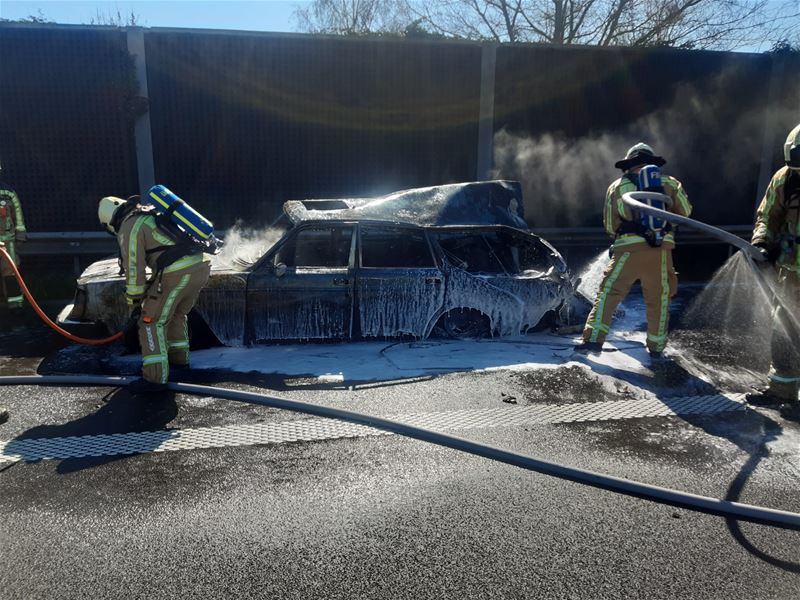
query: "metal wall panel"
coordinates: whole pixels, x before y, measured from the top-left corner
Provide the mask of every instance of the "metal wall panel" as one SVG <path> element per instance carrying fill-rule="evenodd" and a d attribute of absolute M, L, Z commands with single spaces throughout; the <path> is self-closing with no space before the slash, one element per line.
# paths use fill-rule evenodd
<path fill-rule="evenodd" d="M 450 44 L 292 36 L 156 31 L 145 34 L 156 179 L 189 201 L 221 227 L 228 227 L 238 218 L 255 225 L 269 222 L 280 214 L 282 203 L 289 199 L 340 197 L 379 194 L 399 189 L 474 179 L 477 156 L 477 130 L 480 94 L 480 46 L 473 44 Z"/>
<path fill-rule="evenodd" d="M 534 226 L 589 226 L 602 224 L 602 208 L 606 186 L 621 173 L 612 166 L 628 147 L 641 140 L 650 143 L 669 161 L 663 170 L 683 181 L 699 219 L 722 225 L 751 223 L 762 152 L 767 111 L 776 111 L 779 132 L 797 120 L 797 85 L 787 79 L 775 99 L 768 98 L 773 61 L 769 55 L 655 49 L 501 46 L 497 53 L 495 110 L 496 154 L 505 141 L 506 160 L 499 164 L 501 175 L 521 178 L 526 195 L 526 215 Z"/>
<path fill-rule="evenodd" d="M 225 229 L 239 219 L 256 226 L 272 221 L 286 199 L 372 195 L 409 187 L 473 180 L 476 173 L 481 83 L 481 48 L 480 44 L 223 32 L 144 29 L 156 177 Z M 665 170 L 683 181 L 701 219 L 723 225 L 751 223 L 760 175 L 781 163 L 780 145 L 787 130 L 796 123 L 799 86 L 797 57 L 789 57 L 781 77 L 774 77 L 772 56 L 690 51 L 499 45 L 496 52 L 494 91 L 495 157 L 502 134 L 517 144 L 514 164 L 498 163 L 500 176 L 518 177 L 525 184 L 527 216 L 534 227 L 600 226 L 604 188 L 619 174 L 612 165 L 628 146 L 641 139 L 652 142 L 669 161 Z M 126 32 L 114 28 L 1 25 L 0 36 L 0 155 L 9 181 L 20 191 L 30 228 L 35 231 L 96 230 L 96 200 L 107 193 L 123 196 L 137 192 L 133 131 L 132 62 L 126 47 Z"/>
<path fill-rule="evenodd" d="M 96 203 L 103 195 L 136 193 L 136 170 L 132 124 L 132 73 L 123 31 L 104 29 L 1 26 L 0 34 L 0 156 L 4 169 L 4 179 L 19 192 L 29 229 L 43 231 L 98 230 Z"/>

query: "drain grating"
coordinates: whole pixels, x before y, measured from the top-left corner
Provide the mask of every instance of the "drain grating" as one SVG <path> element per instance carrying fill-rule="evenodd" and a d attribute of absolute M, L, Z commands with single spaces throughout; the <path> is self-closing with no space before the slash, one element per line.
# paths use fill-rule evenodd
<path fill-rule="evenodd" d="M 251 424 L 98 435 L 12 440 L 0 443 L 0 463 L 54 459 L 80 458 L 269 444 L 349 438 L 392 434 L 375 428 L 331 419 L 304 419 L 279 423 Z M 437 413 L 423 413 L 388 417 L 406 424 L 440 431 L 529 425 L 601 421 L 680 415 L 708 415 L 745 409 L 742 394 L 670 398 L 555 405 L 511 406 Z"/>

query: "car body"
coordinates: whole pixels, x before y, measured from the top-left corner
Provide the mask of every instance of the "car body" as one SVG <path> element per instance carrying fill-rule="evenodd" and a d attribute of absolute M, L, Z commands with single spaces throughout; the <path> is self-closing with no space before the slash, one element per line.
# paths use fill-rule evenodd
<path fill-rule="evenodd" d="M 574 287 L 564 260 L 552 246 L 520 225 L 520 214 L 508 217 L 515 226 L 494 223 L 426 224 L 377 219 L 340 201 L 304 201 L 301 207 L 289 201 L 284 208 L 293 225 L 271 247 L 253 261 L 212 261 L 211 276 L 194 310 L 222 344 L 236 346 L 278 340 L 315 340 L 413 337 L 426 338 L 436 331 L 453 335 L 515 335 L 537 326 L 547 314 L 556 316 L 574 297 Z M 116 259 L 96 262 L 80 276 L 75 301 L 60 317 L 61 323 L 100 322 L 113 331 L 122 327 L 126 319 L 123 278 L 119 274 Z M 436 186 L 433 196 L 448 186 Z M 488 220 L 497 221 L 497 210 Z"/>

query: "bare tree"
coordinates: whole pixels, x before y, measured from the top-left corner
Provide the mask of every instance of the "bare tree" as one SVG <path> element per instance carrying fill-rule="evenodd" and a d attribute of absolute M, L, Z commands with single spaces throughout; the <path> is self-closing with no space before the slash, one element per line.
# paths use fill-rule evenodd
<path fill-rule="evenodd" d="M 298 30 L 319 33 L 346 35 L 358 35 L 370 33 L 402 33 L 413 21 L 409 12 L 409 3 L 405 0 L 315 0 L 306 8 L 297 8 L 292 15 Z"/>
<path fill-rule="evenodd" d="M 502 42 L 541 42 L 557 44 L 573 44 L 641 46 L 662 46 L 727 49 L 770 45 L 787 37 L 787 32 L 797 31 L 800 10 L 795 0 L 409 0 L 409 11 L 430 31 L 454 37 Z"/>
<path fill-rule="evenodd" d="M 0 22 L 6 22 L 29 23 L 39 24 L 54 23 L 46 17 L 41 9 L 38 9 L 36 15 L 29 15 L 26 17 L 15 19 L 9 19 L 0 17 Z"/>
<path fill-rule="evenodd" d="M 118 8 L 114 14 L 114 12 L 106 13 L 102 13 L 97 8 L 95 16 L 90 18 L 89 24 L 94 25 L 103 25 L 119 27 L 131 27 L 140 26 L 141 24 L 139 17 L 132 11 L 128 14 L 123 14 Z"/>

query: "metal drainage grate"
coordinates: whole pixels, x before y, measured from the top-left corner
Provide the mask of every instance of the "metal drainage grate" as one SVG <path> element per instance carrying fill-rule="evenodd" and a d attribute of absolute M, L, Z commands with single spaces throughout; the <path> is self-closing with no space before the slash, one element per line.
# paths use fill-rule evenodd
<path fill-rule="evenodd" d="M 82 458 L 212 448 L 360 437 L 393 434 L 375 428 L 332 419 L 306 419 L 279 423 L 231 425 L 225 426 L 54 438 L 20 439 L 0 442 L 0 463 L 52 459 Z M 705 415 L 744 410 L 743 395 L 737 394 L 605 402 L 556 405 L 512 406 L 438 413 L 422 413 L 398 416 L 393 419 L 411 425 L 440 431 L 498 427 L 614 420 L 679 415 Z"/>

